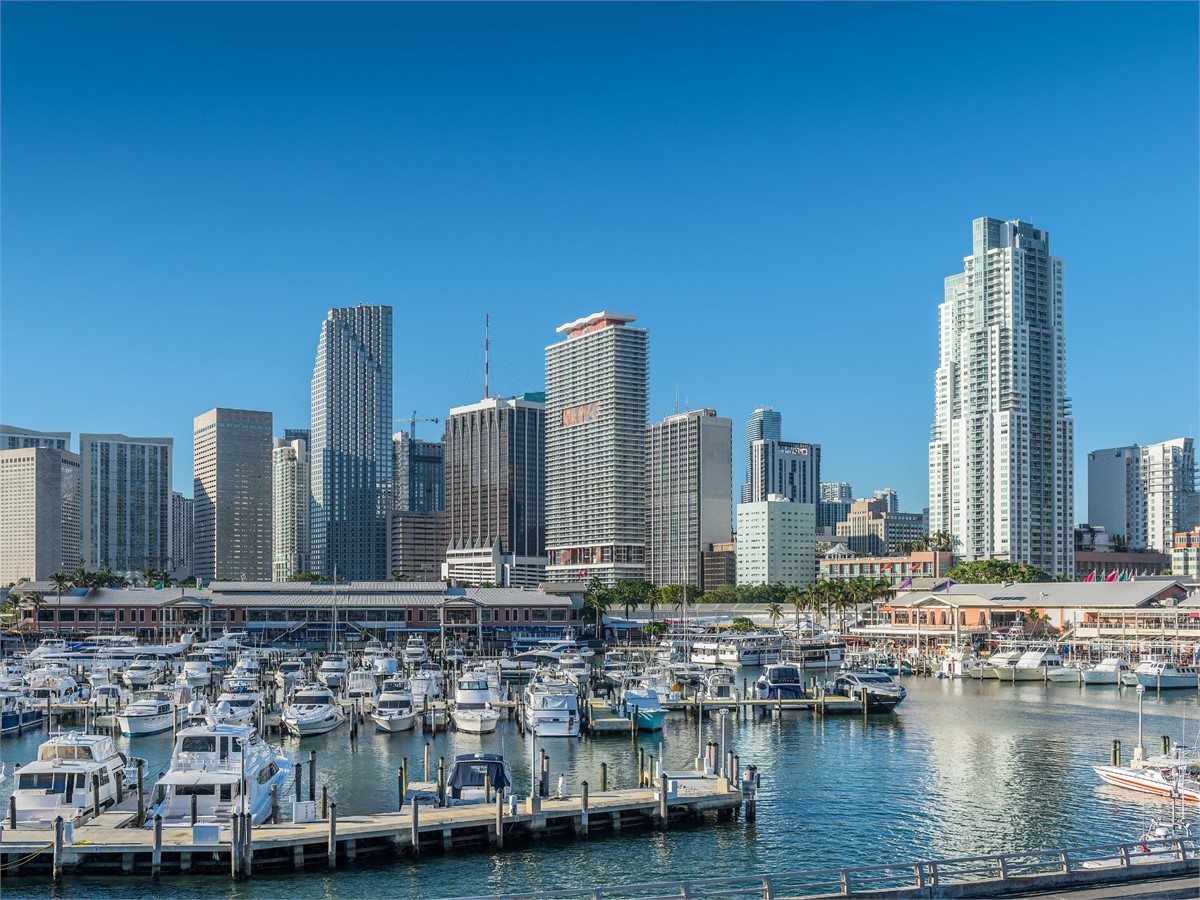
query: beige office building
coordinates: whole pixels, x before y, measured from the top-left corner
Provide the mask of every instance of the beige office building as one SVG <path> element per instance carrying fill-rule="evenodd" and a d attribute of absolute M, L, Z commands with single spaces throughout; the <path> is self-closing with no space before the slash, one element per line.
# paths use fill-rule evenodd
<path fill-rule="evenodd" d="M 237 581 L 270 580 L 272 574 L 272 416 L 270 412 L 216 408 L 194 418 L 194 568 L 196 576 L 206 581 L 219 580 Z"/>
<path fill-rule="evenodd" d="M 80 461 L 78 456 L 65 450 L 28 447 L 0 451 L 0 586 L 10 585 L 22 578 L 41 582 L 57 571 L 72 573 L 80 564 Z"/>
<path fill-rule="evenodd" d="M 297 574 L 309 571 L 311 488 L 309 474 L 309 461 L 306 441 L 299 439 L 289 441 L 277 438 L 273 441 L 272 460 L 272 482 L 273 500 L 272 581 L 285 581 Z"/>

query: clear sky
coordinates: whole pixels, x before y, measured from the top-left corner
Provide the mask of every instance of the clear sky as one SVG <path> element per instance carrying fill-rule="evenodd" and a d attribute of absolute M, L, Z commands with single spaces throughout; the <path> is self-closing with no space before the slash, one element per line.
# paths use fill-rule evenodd
<path fill-rule="evenodd" d="M 849 480 L 858 496 L 890 485 L 906 510 L 925 506 L 937 315 L 945 276 L 960 270 L 975 217 L 1023 218 L 1051 232 L 1051 251 L 1065 259 L 1068 380 L 1076 421 L 1078 515 L 1086 514 L 1086 451 L 1195 433 L 1197 424 L 1197 4 L 486 4 L 2 4 L 2 16 L 2 310 L 0 314 L 0 421 L 30 428 L 174 436 L 176 487 L 191 496 L 192 416 L 216 405 L 273 411 L 277 432 L 309 423 L 309 383 L 320 322 L 328 308 L 365 302 L 395 306 L 395 415 L 437 416 L 482 396 L 483 314 L 491 312 L 493 392 L 542 390 L 545 348 L 560 323 L 603 308 L 635 313 L 651 333 L 651 420 L 679 405 L 710 406 L 735 420 L 735 484 L 741 479 L 743 422 L 757 404 L 782 410 L 785 438 L 822 443 L 824 481 Z"/>

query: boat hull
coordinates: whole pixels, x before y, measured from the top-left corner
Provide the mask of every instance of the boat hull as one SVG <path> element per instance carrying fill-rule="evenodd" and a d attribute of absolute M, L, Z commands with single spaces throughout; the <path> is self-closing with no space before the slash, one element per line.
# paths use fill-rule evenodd
<path fill-rule="evenodd" d="M 1116 671 L 1106 671 L 1084 670 L 1082 674 L 1082 680 L 1084 684 L 1111 685 L 1117 685 L 1120 681 L 1120 673 Z"/>
<path fill-rule="evenodd" d="M 1094 766 L 1094 771 L 1107 784 L 1147 794 L 1170 797 L 1173 793 L 1186 801 L 1200 802 L 1200 784 L 1191 780 L 1179 782 L 1170 781 L 1157 775 L 1153 769 L 1135 769 L 1123 766 Z"/>
<path fill-rule="evenodd" d="M 499 719 L 499 714 L 494 712 L 489 715 L 477 713 L 456 712 L 452 715 L 455 726 L 461 732 L 480 734 L 495 732 Z"/>
<path fill-rule="evenodd" d="M 1196 674 L 1181 674 L 1168 675 L 1136 674 L 1136 683 L 1143 685 L 1149 689 L 1197 689 L 1200 679 Z"/>
<path fill-rule="evenodd" d="M 370 715 L 376 726 L 377 730 L 386 733 L 396 733 L 411 730 L 415 727 L 417 716 L 415 712 L 402 715 L 391 715 L 375 712 Z"/>
<path fill-rule="evenodd" d="M 129 737 L 138 737 L 154 735 L 171 730 L 175 725 L 174 714 L 165 713 L 147 716 L 133 716 L 117 715 L 117 721 L 122 735 Z"/>
<path fill-rule="evenodd" d="M 285 716 L 281 717 L 281 726 L 290 734 L 296 737 L 318 736 L 331 732 L 345 721 L 346 715 L 342 710 L 337 709 L 320 718 L 314 718 L 296 719 Z"/>
<path fill-rule="evenodd" d="M 41 708 L 30 708 L 21 710 L 7 710 L 0 714 L 0 735 L 16 734 L 30 728 L 37 727 L 42 724 L 44 713 Z"/>

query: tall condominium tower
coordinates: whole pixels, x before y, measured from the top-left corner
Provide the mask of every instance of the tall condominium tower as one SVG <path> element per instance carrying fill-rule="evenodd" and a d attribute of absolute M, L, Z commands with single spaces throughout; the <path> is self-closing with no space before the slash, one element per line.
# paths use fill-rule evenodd
<path fill-rule="evenodd" d="M 549 559 L 547 578 L 552 582 L 587 580 L 594 576 L 609 584 L 625 578 L 641 578 L 645 575 L 644 452 L 648 402 L 648 331 L 630 326 L 635 316 L 606 312 L 595 313 L 558 327 L 565 340 L 546 347 L 546 542 Z"/>
<path fill-rule="evenodd" d="M 655 585 L 676 584 L 699 585 L 702 580 L 702 553 L 709 545 L 730 541 L 733 509 L 732 498 L 732 419 L 718 417 L 713 409 L 700 409 L 670 416 L 646 428 L 646 578 Z"/>
<path fill-rule="evenodd" d="M 83 565 L 92 570 L 107 568 L 119 573 L 136 573 L 147 567 L 159 570 L 169 569 L 172 555 L 172 468 L 173 440 L 169 438 L 141 438 L 115 434 L 80 434 L 82 549 Z"/>
<path fill-rule="evenodd" d="M 395 509 L 403 511 L 416 511 L 431 512 L 445 509 L 445 447 L 442 441 L 431 442 L 413 438 L 405 432 L 398 432 L 393 435 L 393 468 Z"/>
<path fill-rule="evenodd" d="M 311 435 L 310 456 L 312 489 L 311 560 L 314 573 L 354 580 L 382 580 L 388 576 L 388 513 L 393 510 L 392 375 L 392 307 L 360 305 L 352 308 L 330 309 L 322 325 L 311 385 Z"/>
<path fill-rule="evenodd" d="M 41 448 L 63 450 L 69 450 L 71 432 L 43 432 L 0 424 L 0 450 L 31 448 Z"/>
<path fill-rule="evenodd" d="M 741 502 L 750 502 L 752 498 L 752 446 L 755 441 L 764 440 L 772 440 L 777 441 L 782 439 L 782 418 L 779 412 L 769 407 L 762 407 L 754 410 L 746 424 L 745 480 L 741 490 Z"/>
<path fill-rule="evenodd" d="M 268 412 L 215 408 L 194 418 L 194 574 L 204 580 L 270 580 L 272 556 L 272 476 L 271 472 L 272 414 Z"/>
<path fill-rule="evenodd" d="M 940 307 L 940 362 L 935 377 L 936 414 L 929 446 L 930 529 L 954 535 L 957 550 L 966 560 L 997 558 L 1025 562 L 1055 576 L 1073 575 L 1073 425 L 1065 384 L 1062 260 L 1049 255 L 1049 234 L 1025 222 L 980 218 L 973 222 L 973 254 L 965 258 L 963 272 L 945 279 L 945 298 Z"/>
<path fill-rule="evenodd" d="M 1179 438 L 1151 445 L 1110 448 L 1088 453 L 1088 524 L 1104 527 L 1109 535 L 1121 537 L 1130 550 L 1150 549 L 1164 553 L 1171 553 L 1175 533 L 1187 532 L 1200 523 L 1200 502 L 1196 490 L 1194 444 L 1192 438 Z"/>
<path fill-rule="evenodd" d="M 311 494 L 307 445 L 303 439 L 288 440 L 276 438 L 273 442 L 272 459 L 272 581 L 285 581 L 295 575 L 309 570 L 310 543 L 309 539 Z"/>
<path fill-rule="evenodd" d="M 193 574 L 193 541 L 194 501 L 178 492 L 172 492 L 172 532 L 171 571 L 185 577 Z"/>
<path fill-rule="evenodd" d="M 784 496 L 793 502 L 817 505 L 820 499 L 820 445 L 815 444 L 763 439 L 752 441 L 749 448 L 750 472 L 749 492 L 742 493 L 749 498 L 747 502 L 762 503 L 771 495 Z"/>
<path fill-rule="evenodd" d="M 519 587 L 535 587 L 545 579 L 545 396 L 539 393 L 510 398 L 490 398 L 477 403 L 452 409 L 447 420 L 445 438 L 446 509 L 449 521 L 449 543 L 446 558 L 448 576 L 452 581 Z"/>
<path fill-rule="evenodd" d="M 0 586 L 11 585 L 19 579 L 42 580 L 59 571 L 69 574 L 80 566 L 80 512 L 81 490 L 79 457 L 63 449 L 33 446 L 0 450 Z"/>

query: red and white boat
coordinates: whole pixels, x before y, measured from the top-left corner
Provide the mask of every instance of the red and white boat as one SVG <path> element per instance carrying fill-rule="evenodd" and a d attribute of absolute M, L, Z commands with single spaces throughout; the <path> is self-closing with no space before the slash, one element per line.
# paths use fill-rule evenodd
<path fill-rule="evenodd" d="M 1106 783 L 1131 790 L 1160 796 L 1180 798 L 1185 801 L 1200 802 L 1200 751 L 1183 745 L 1176 745 L 1167 754 L 1141 759 L 1137 751 L 1130 766 L 1099 766 L 1093 767 L 1098 776 Z"/>

